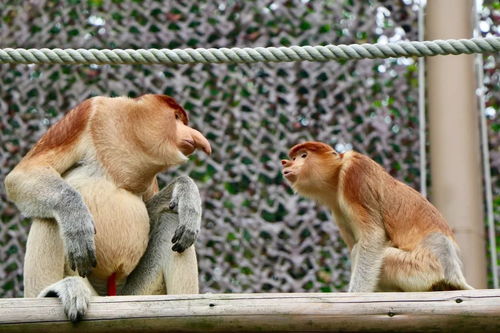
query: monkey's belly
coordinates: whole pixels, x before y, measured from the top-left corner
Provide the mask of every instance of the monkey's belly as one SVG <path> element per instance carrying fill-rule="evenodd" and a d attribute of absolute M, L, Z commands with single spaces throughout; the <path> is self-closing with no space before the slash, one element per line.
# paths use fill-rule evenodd
<path fill-rule="evenodd" d="M 126 277 L 131 273 L 146 250 L 149 237 L 149 217 L 144 203 L 141 198 L 125 190 L 117 188 L 113 183 L 103 179 L 93 179 L 77 187 L 90 211 L 93 217 L 96 230 L 95 241 L 97 265 L 91 273 L 95 278 L 106 279 L 115 272 L 118 279 Z"/>

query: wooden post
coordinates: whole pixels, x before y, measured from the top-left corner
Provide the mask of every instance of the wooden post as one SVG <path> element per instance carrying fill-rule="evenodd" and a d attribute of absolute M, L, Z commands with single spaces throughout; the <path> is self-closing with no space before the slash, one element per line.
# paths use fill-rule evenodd
<path fill-rule="evenodd" d="M 487 287 L 486 270 L 486 256 L 481 165 L 479 131 L 479 119 L 477 111 L 476 84 L 474 69 L 474 59 L 472 55 L 427 57 L 428 114 L 430 134 L 430 158 L 432 186 L 431 200 L 447 219 L 454 231 L 462 253 L 466 278 L 470 284 L 477 288 Z M 427 2 L 426 15 L 426 40 L 460 38 L 472 38 L 472 26 L 474 14 L 473 0 L 431 0 Z"/>
<path fill-rule="evenodd" d="M 280 294 L 225 294 L 99 297 L 92 298 L 87 315 L 76 325 L 67 320 L 59 300 L 55 298 L 27 299 L 0 299 L 0 333 L 16 332 L 28 333 L 33 332 L 82 332 L 91 333 L 104 332 L 108 333 L 119 332 L 287 332 L 293 331 L 310 332 L 351 332 L 355 331 L 370 332 L 426 332 L 430 331 L 467 332 L 495 332 L 500 330 L 500 290 L 469 290 L 461 291 L 409 293 L 364 293 L 354 294 L 342 293 Z"/>

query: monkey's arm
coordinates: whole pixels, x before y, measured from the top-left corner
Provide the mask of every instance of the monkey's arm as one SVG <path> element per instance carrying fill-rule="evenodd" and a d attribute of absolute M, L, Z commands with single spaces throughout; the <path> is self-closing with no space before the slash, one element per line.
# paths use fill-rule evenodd
<path fill-rule="evenodd" d="M 8 197 L 13 201 L 25 216 L 35 218 L 54 218 L 59 226 L 59 231 L 64 244 L 65 254 L 71 268 L 78 271 L 81 276 L 86 276 L 96 264 L 94 237 L 95 230 L 90 212 L 84 203 L 81 195 L 60 176 L 78 161 L 81 157 L 76 143 L 62 149 L 56 148 L 42 151 L 35 154 L 29 154 L 5 177 L 5 185 Z"/>
<path fill-rule="evenodd" d="M 134 270 L 129 276 L 125 285 L 120 293 L 124 295 L 139 294 L 147 294 L 156 289 L 161 280 L 165 267 L 173 255 L 172 251 L 182 252 L 193 245 L 199 232 L 201 223 L 201 198 L 197 187 L 193 180 L 186 176 L 181 176 L 172 182 L 145 203 L 150 217 L 150 239 L 145 253 Z"/>
<path fill-rule="evenodd" d="M 384 253 L 384 249 L 386 245 L 385 231 L 374 223 L 370 226 L 370 230 L 363 230 L 360 238 L 354 246 L 351 252 L 351 277 L 348 292 L 374 292 L 378 283 L 379 277 L 383 262 Z"/>

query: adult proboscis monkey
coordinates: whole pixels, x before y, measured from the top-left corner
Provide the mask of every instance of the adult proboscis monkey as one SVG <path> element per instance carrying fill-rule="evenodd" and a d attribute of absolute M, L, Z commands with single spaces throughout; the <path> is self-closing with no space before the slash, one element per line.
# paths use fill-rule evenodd
<path fill-rule="evenodd" d="M 156 178 L 159 173 L 188 160 L 187 156 L 199 148 L 210 155 L 211 146 L 202 134 L 188 126 L 188 116 L 184 110 L 172 97 L 149 94 L 137 98 L 115 97 L 96 97 L 86 100 L 73 109 L 61 120 L 52 126 L 5 179 L 7 194 L 25 216 L 34 218 L 28 238 L 24 269 L 25 297 L 57 296 L 61 299 L 66 313 L 73 322 L 79 319 L 86 313 L 91 294 L 107 294 L 198 293 L 198 274 L 196 256 L 193 244 L 200 229 L 201 215 L 201 202 L 197 186 L 189 177 L 179 177 L 160 192 Z"/>

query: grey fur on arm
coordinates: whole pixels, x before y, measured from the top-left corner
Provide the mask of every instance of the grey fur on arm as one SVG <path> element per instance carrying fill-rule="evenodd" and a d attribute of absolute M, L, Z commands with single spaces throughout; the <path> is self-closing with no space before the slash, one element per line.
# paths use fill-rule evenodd
<path fill-rule="evenodd" d="M 9 196 L 25 216 L 35 218 L 54 218 L 58 223 L 61 237 L 63 241 L 65 250 L 71 269 L 76 270 L 83 277 L 87 276 L 96 265 L 95 246 L 94 242 L 95 226 L 91 215 L 80 194 L 59 176 L 48 174 L 39 174 L 35 172 L 31 174 L 17 173 L 13 171 L 5 180 L 6 188 Z"/>
<path fill-rule="evenodd" d="M 201 222 L 201 215 L 202 211 L 200 194 L 197 186 L 192 179 L 186 176 L 180 176 L 173 181 L 163 190 L 158 193 L 152 198 L 146 202 L 146 204 L 152 225 L 154 227 L 162 213 L 167 212 L 174 212 L 178 214 L 179 222 L 172 239 L 173 246 L 172 250 L 178 252 L 182 252 L 194 243 L 200 230 Z"/>
<path fill-rule="evenodd" d="M 168 257 L 172 251 L 182 252 L 194 244 L 200 230 L 202 209 L 200 196 L 198 188 L 192 179 L 186 176 L 182 176 L 177 178 L 146 202 L 150 220 L 150 231 L 149 242 L 145 253 L 134 270 L 129 276 L 125 285 L 119 293 L 124 295 L 137 294 L 145 294 L 159 284 Z"/>
<path fill-rule="evenodd" d="M 374 231 L 370 233 L 371 239 L 361 238 L 354 246 L 351 252 L 351 256 L 352 272 L 348 290 L 348 292 L 374 292 L 377 286 L 379 280 L 379 276 L 382 268 L 384 255 L 384 249 L 386 241 L 383 231 Z"/>

